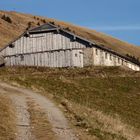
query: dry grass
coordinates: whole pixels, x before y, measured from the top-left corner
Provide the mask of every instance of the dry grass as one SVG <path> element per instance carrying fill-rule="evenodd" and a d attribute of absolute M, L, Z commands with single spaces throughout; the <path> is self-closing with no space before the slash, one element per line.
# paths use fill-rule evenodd
<path fill-rule="evenodd" d="M 123 122 L 119 116 L 120 115 L 113 116 L 115 117 L 106 114 L 101 111 L 88 108 L 84 106 L 70 102 L 67 100 L 62 100 L 61 104 L 63 105 L 66 115 L 73 125 L 77 127 L 79 134 L 79 138 L 80 136 L 82 140 L 87 139 L 92 140 L 90 139 L 109 140 L 134 140 L 132 139 L 139 140 L 140 138 L 139 131 L 138 131 L 133 127 L 124 123 Z M 86 132 L 89 134 L 91 135 L 87 135 Z"/>
<path fill-rule="evenodd" d="M 10 82 L 15 82 L 23 86 L 39 90 L 44 96 L 48 96 L 48 92 L 52 98 L 60 104 L 62 104 L 66 113 L 68 117 L 79 132 L 79 134 L 82 140 L 86 139 L 109 140 L 136 140 L 139 138 L 140 122 L 140 97 L 139 99 L 140 91 L 140 72 L 129 71 L 121 68 L 111 67 L 103 67 L 105 68 L 97 67 L 89 67 L 81 69 L 76 68 L 72 69 L 60 69 L 38 68 L 22 68 L 4 68 L 0 70 L 0 79 Z M 63 102 L 65 100 L 68 102 Z"/>
<path fill-rule="evenodd" d="M 70 30 L 78 35 L 90 40 L 97 43 L 98 44 L 116 51 L 124 55 L 129 54 L 133 55 L 137 57 L 140 57 L 140 48 L 125 42 L 119 40 L 112 37 L 96 31 L 81 27 L 68 23 L 60 21 L 53 19 L 45 18 L 46 17 L 41 17 L 25 14 L 14 12 L 12 12 L 0 11 L 0 47 L 2 47 L 8 43 L 12 40 L 17 37 L 28 27 L 28 23 L 31 22 L 32 22 L 32 27 L 37 26 L 38 22 L 41 24 L 45 23 L 41 20 L 44 19 L 47 21 L 45 22 L 53 22 L 57 25 L 59 25 L 62 27 L 67 28 L 67 26 Z M 1 18 L 4 14 L 8 16 L 12 19 L 12 23 L 9 23 L 1 19 Z"/>
<path fill-rule="evenodd" d="M 34 103 L 35 102 L 30 100 L 32 99 L 29 99 L 28 104 L 29 108 L 28 110 L 30 114 L 30 118 L 31 122 L 32 133 L 35 137 L 38 140 L 53 140 L 57 139 L 55 138 L 55 134 L 53 132 L 51 126 L 48 121 L 47 118 L 46 114 L 43 111 L 38 105 Z"/>
<path fill-rule="evenodd" d="M 16 127 L 15 118 L 14 109 L 11 105 L 11 100 L 4 95 L 5 94 L 0 93 L 0 140 L 15 140 L 16 136 Z"/>

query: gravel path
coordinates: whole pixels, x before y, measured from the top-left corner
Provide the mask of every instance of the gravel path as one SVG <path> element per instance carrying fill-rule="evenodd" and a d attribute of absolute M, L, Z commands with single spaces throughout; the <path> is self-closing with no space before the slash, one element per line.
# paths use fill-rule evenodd
<path fill-rule="evenodd" d="M 15 87 L 4 83 L 0 83 L 0 86 L 5 88 L 5 89 L 10 91 L 13 90 L 19 93 L 20 97 L 16 96 L 15 98 L 13 95 L 12 99 L 13 97 L 15 101 L 15 103 L 19 109 L 17 109 L 19 121 L 19 123 L 21 126 L 23 122 L 24 127 L 25 125 L 27 130 L 30 129 L 30 127 L 28 127 L 30 122 L 29 121 L 29 116 L 27 110 L 26 99 L 29 98 L 33 99 L 41 108 L 42 109 L 44 109 L 48 117 L 48 120 L 52 126 L 53 131 L 55 132 L 57 137 L 58 137 L 58 140 L 78 140 L 78 139 L 75 135 L 72 130 L 69 126 L 67 121 L 64 115 L 60 109 L 51 101 L 45 97 L 41 95 L 30 90 L 28 90 L 24 88 Z M 29 133 L 23 132 L 24 134 L 22 135 L 26 135 L 27 133 L 27 139 L 21 139 L 24 140 L 30 140 L 31 135 L 29 130 Z M 22 107 L 17 105 L 22 104 Z M 21 120 L 24 119 L 24 121 Z M 22 95 L 23 97 L 20 96 Z M 22 101 L 21 99 L 22 97 Z M 20 138 L 19 140 L 21 140 Z"/>

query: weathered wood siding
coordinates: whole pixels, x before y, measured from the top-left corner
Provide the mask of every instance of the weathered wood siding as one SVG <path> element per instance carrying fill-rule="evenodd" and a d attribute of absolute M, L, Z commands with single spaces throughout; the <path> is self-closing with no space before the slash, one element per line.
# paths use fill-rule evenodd
<path fill-rule="evenodd" d="M 30 37 L 22 37 L 14 43 L 15 47 L 13 48 L 8 47 L 4 49 L 1 53 L 1 54 L 5 56 L 6 55 L 12 55 L 30 53 L 42 52 L 47 51 L 59 50 L 74 49 L 82 48 L 86 47 L 82 44 L 78 42 L 74 41 L 72 41 L 68 38 L 64 36 L 59 34 L 49 33 L 39 34 L 30 35 Z"/>
<path fill-rule="evenodd" d="M 102 50 L 93 46 L 92 47 L 79 41 L 75 41 L 70 37 L 64 34 L 54 33 L 55 32 L 50 32 L 48 33 L 32 34 L 28 37 L 24 37 L 24 36 L 20 38 L 13 43 L 14 47 L 10 48 L 10 46 L 7 47 L 0 52 L 0 55 L 5 57 L 6 65 L 9 66 L 27 66 L 58 67 L 81 67 L 93 65 L 98 66 L 125 66 L 130 68 L 131 69 L 138 71 L 140 70 L 140 66 L 133 64 L 133 63 L 122 58 L 107 51 Z"/>
<path fill-rule="evenodd" d="M 6 57 L 6 61 L 7 61 L 6 65 L 17 66 L 17 65 L 32 66 L 53 67 L 67 67 L 76 66 L 75 63 L 75 61 L 73 61 L 73 56 L 72 58 L 73 52 L 74 51 L 67 50 L 65 51 L 61 51 L 47 52 L 41 53 L 27 54 L 23 55 L 11 56 Z"/>
<path fill-rule="evenodd" d="M 8 47 L 1 52 L 1 55 L 6 56 L 6 65 L 14 66 L 18 65 L 31 66 L 38 66 L 57 67 L 70 67 L 74 66 L 83 67 L 83 56 L 81 52 L 82 51 L 81 49 L 86 47 L 83 44 L 75 41 L 71 41 L 71 39 L 63 35 L 50 32 L 52 33 L 34 34 L 29 36 L 31 37 L 22 37 L 15 42 L 14 43 L 14 47 L 12 48 Z M 75 57 L 76 53 L 79 56 Z"/>

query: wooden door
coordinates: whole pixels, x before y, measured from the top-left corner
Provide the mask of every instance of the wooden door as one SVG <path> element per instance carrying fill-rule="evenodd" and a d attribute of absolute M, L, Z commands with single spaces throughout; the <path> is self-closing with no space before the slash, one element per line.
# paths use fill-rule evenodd
<path fill-rule="evenodd" d="M 72 56 L 73 66 L 76 67 L 83 67 L 83 51 L 81 50 L 72 50 Z"/>

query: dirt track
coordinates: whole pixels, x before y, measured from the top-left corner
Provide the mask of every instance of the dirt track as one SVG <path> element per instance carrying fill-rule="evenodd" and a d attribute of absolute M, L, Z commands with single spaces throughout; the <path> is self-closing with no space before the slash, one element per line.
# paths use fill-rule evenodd
<path fill-rule="evenodd" d="M 41 96 L 41 95 L 30 90 L 29 90 L 22 88 L 12 86 L 5 83 L 0 83 L 0 90 L 4 91 L 12 100 L 16 108 L 17 122 L 17 126 L 18 130 L 17 135 L 17 140 L 35 140 L 35 135 L 34 137 L 31 133 L 30 120 L 29 111 L 28 113 L 27 99 L 29 99 L 29 98 L 33 100 L 39 105 L 41 109 L 43 109 L 48 117 L 48 120 L 52 127 L 53 132 L 56 134 L 58 140 L 76 140 L 78 139 L 75 135 L 72 130 L 69 126 L 67 120 L 64 116 L 60 109 L 51 101 L 45 97 Z"/>

